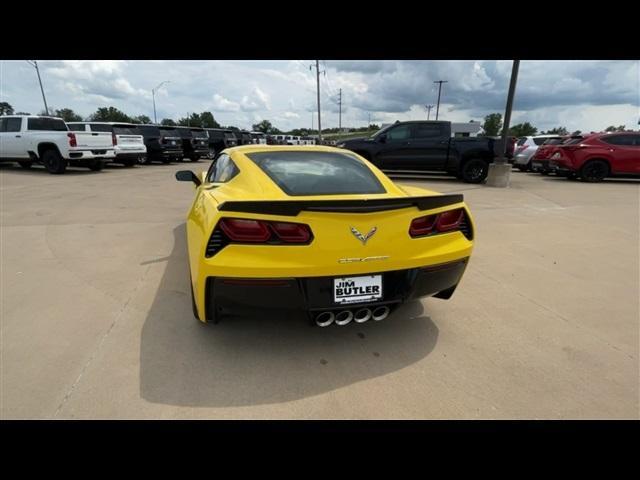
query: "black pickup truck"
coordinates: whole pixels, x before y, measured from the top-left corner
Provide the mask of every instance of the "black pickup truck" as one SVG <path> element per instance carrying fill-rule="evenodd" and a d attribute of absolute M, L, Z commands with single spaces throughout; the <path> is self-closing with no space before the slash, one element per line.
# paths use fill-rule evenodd
<path fill-rule="evenodd" d="M 444 171 L 469 183 L 479 183 L 485 180 L 488 172 L 488 166 L 498 154 L 500 140 L 487 137 L 451 137 L 451 122 L 443 121 L 409 121 L 396 123 L 382 129 L 369 138 L 350 139 L 338 142 L 338 147 L 349 149 L 370 161 L 379 168 L 385 170 L 426 171 Z M 511 140 L 507 148 L 507 158 L 513 155 L 513 146 Z"/>

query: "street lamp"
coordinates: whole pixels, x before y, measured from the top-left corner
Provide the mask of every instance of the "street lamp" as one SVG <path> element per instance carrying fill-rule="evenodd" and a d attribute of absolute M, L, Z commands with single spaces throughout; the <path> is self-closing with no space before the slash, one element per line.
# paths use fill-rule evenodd
<path fill-rule="evenodd" d="M 155 93 L 162 85 L 170 83 L 170 81 L 163 81 L 158 85 L 154 88 L 152 90 L 153 105 L 154 113 L 154 123 L 157 124 L 156 108 L 155 101 Z"/>
<path fill-rule="evenodd" d="M 49 115 L 48 108 L 44 91 L 38 66 L 36 60 L 26 60 L 29 64 L 35 68 L 37 73 L 40 86 L 42 94 L 45 107 L 45 111 L 47 116 Z"/>

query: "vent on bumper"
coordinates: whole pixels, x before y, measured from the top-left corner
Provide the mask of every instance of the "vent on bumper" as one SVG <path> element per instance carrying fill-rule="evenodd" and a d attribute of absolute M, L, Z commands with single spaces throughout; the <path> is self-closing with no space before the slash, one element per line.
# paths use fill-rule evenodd
<path fill-rule="evenodd" d="M 460 232 L 464 234 L 465 237 L 469 240 L 473 240 L 473 233 L 472 229 L 471 224 L 467 216 L 466 212 L 465 212 L 462 220 L 459 227 Z"/>
<path fill-rule="evenodd" d="M 209 258 L 213 256 L 226 246 L 228 242 L 227 237 L 223 233 L 217 225 L 209 239 L 205 252 L 205 257 Z"/>

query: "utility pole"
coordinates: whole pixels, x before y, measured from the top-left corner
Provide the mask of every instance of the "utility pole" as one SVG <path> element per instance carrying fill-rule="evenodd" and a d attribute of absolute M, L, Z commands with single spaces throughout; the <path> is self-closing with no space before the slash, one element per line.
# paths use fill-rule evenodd
<path fill-rule="evenodd" d="M 319 64 L 319 60 L 316 60 L 315 64 L 317 80 L 317 97 L 318 119 L 318 137 L 319 141 L 322 141 L 321 114 L 320 93 L 320 86 L 319 79 L 320 75 Z M 321 73 L 327 73 L 325 71 Z M 312 66 L 310 66 L 311 71 Z"/>
<path fill-rule="evenodd" d="M 342 131 L 341 124 L 341 115 L 342 97 L 342 90 L 340 87 L 339 92 L 339 129 L 340 133 Z"/>
<path fill-rule="evenodd" d="M 502 136 L 498 151 L 496 160 L 489 165 L 487 180 L 487 185 L 495 187 L 505 187 L 509 186 L 510 178 L 512 167 L 507 161 L 506 157 L 507 141 L 509 130 L 513 103 L 520 61 L 515 59 L 513 63 L 511 76 L 505 111 L 505 118 L 503 126 Z"/>
<path fill-rule="evenodd" d="M 43 99 L 43 100 L 45 107 L 45 112 L 47 116 L 49 115 L 48 108 L 44 91 L 39 70 L 38 65 L 36 60 L 31 61 L 27 60 L 28 63 L 33 66 L 36 70 Z"/>
<path fill-rule="evenodd" d="M 163 81 L 153 89 L 152 90 L 153 107 L 154 111 L 154 123 L 157 124 L 156 108 L 155 101 L 155 93 L 161 86 L 165 84 L 170 83 L 169 81 Z"/>
<path fill-rule="evenodd" d="M 434 109 L 434 105 L 425 105 L 426 108 L 428 112 L 428 118 L 427 120 L 431 119 L 430 118 L 430 112 L 433 107 Z"/>
<path fill-rule="evenodd" d="M 439 110 L 441 95 L 442 84 L 444 83 L 448 83 L 448 81 L 444 81 L 440 80 L 438 81 L 434 81 L 434 83 L 438 83 L 439 85 L 439 89 L 437 105 L 436 116 L 436 120 L 438 120 L 439 114 Z"/>

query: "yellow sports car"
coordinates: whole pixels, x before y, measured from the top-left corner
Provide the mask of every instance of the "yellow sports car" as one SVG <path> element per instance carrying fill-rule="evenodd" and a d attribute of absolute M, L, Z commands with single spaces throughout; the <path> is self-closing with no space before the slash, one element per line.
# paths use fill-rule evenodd
<path fill-rule="evenodd" d="M 187 236 L 194 316 L 203 322 L 217 323 L 225 314 L 247 309 L 294 308 L 306 311 L 311 321 L 321 327 L 384 319 L 401 303 L 424 296 L 450 299 L 464 272 L 473 246 L 474 227 L 470 213 L 460 194 L 446 195 L 415 187 L 396 185 L 371 163 L 354 153 L 333 147 L 248 145 L 225 149 L 200 176 L 190 171 L 177 171 L 176 180 L 193 182 L 196 186 L 195 199 L 188 215 Z"/>

